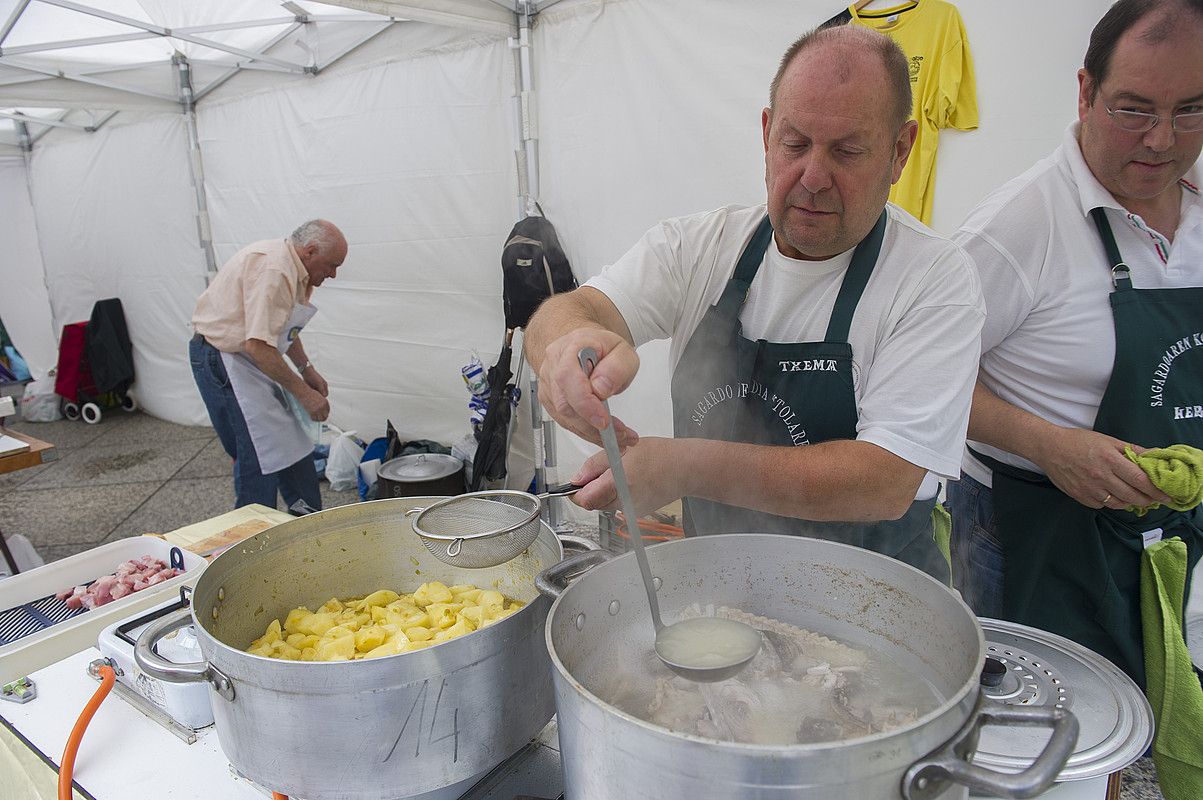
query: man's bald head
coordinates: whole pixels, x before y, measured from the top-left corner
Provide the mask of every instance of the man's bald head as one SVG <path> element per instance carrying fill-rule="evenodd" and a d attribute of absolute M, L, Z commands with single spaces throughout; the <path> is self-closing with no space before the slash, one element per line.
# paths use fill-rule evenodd
<path fill-rule="evenodd" d="M 912 95 L 907 58 L 899 46 L 889 37 L 860 26 L 846 25 L 837 27 L 821 28 L 810 31 L 791 44 L 783 56 L 770 88 L 769 108 L 772 109 L 777 101 L 780 86 L 789 67 L 798 55 L 805 51 L 820 51 L 838 64 L 845 63 L 848 53 L 873 53 L 880 61 L 883 72 L 883 79 L 889 87 L 894 101 L 893 107 L 895 127 L 899 127 L 911 117 Z M 852 68 L 836 72 L 846 81 L 852 79 Z"/>

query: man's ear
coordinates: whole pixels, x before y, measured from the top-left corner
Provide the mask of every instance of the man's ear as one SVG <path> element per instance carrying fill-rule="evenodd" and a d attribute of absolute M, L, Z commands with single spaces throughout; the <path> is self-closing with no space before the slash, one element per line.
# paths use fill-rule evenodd
<path fill-rule="evenodd" d="M 897 183 L 912 151 L 917 136 L 918 124 L 916 120 L 911 119 L 906 122 L 900 130 L 894 146 L 895 152 L 891 184 Z"/>
<path fill-rule="evenodd" d="M 1095 94 L 1097 93 L 1097 84 L 1094 79 L 1086 69 L 1082 67 L 1077 74 L 1079 85 L 1078 112 L 1080 121 L 1084 120 L 1093 104 Z"/>

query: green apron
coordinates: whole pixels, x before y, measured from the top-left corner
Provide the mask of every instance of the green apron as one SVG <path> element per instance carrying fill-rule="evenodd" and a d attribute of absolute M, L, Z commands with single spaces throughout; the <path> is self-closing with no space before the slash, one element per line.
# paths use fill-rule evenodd
<path fill-rule="evenodd" d="M 1087 508 L 1060 491 L 1045 477 L 974 454 L 994 470 L 993 493 L 998 535 L 1005 557 L 1003 617 L 1063 635 L 1107 657 L 1145 688 L 1145 675 L 1140 608 L 1140 558 L 1147 533 L 1149 539 L 1180 537 L 1187 545 L 1189 567 L 1193 567 L 1203 551 L 1203 511 L 1177 512 L 1163 507 L 1140 517 L 1123 510 Z M 1114 291 L 1109 295 L 1115 326 L 1116 353 L 1111 375 L 1096 416 L 1094 430 L 1147 448 L 1181 443 L 1203 448 L 1203 418 L 1195 413 L 1203 403 L 1203 288 L 1133 289 L 1128 266 L 1123 263 L 1102 208 L 1091 211 L 1112 268 Z"/>
<path fill-rule="evenodd" d="M 857 247 L 843 279 L 823 341 L 796 344 L 744 339 L 739 314 L 774 233 L 766 216 L 746 246 L 718 302 L 708 310 L 688 341 L 671 380 L 675 436 L 782 446 L 797 446 L 837 439 L 855 440 L 858 417 L 855 394 L 853 353 L 848 337 L 853 315 L 878 259 L 887 219 L 884 211 L 871 232 Z M 684 501 L 684 526 L 686 535 L 750 532 L 800 535 L 851 544 L 900 559 L 948 583 L 949 567 L 933 539 L 932 513 L 935 500 L 915 501 L 900 520 L 867 523 L 819 522 L 777 515 L 688 496 Z"/>

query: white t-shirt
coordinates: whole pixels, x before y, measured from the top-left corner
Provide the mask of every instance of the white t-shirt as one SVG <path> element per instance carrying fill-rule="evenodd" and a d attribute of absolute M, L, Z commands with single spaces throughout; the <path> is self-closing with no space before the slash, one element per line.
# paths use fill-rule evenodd
<path fill-rule="evenodd" d="M 1197 163 L 1183 179 L 1180 221 L 1172 244 L 1119 204 L 1093 176 L 1080 153 L 1076 123 L 1067 130 L 1061 146 L 1048 157 L 986 198 L 970 215 L 954 238 L 977 264 L 987 305 L 987 320 L 982 334 L 981 381 L 1002 399 L 1060 426 L 1092 428 L 1110 376 L 1115 354 L 1115 330 L 1108 295 L 1113 291 L 1109 261 L 1089 211 L 1103 207 L 1135 288 L 1173 288 L 1203 286 L 1203 201 L 1199 196 L 1200 168 Z M 1010 453 L 970 441 L 972 447 L 1003 462 L 1041 473 L 1036 465 Z M 964 472 L 990 486 L 991 472 L 966 452 Z"/>
<path fill-rule="evenodd" d="M 855 312 L 849 336 L 853 352 L 858 420 L 856 439 L 871 442 L 914 464 L 945 477 L 958 477 L 985 310 L 977 277 L 969 260 L 960 249 L 896 206 L 888 205 L 889 216 L 880 257 Z M 767 211 L 761 207 L 727 207 L 701 214 L 667 220 L 649 230 L 632 249 L 586 284 L 605 293 L 626 320 L 637 346 L 655 339 L 671 338 L 671 358 L 674 369 L 702 316 L 719 298 L 745 246 Z M 852 250 L 824 262 L 789 259 L 774 244 L 769 247 L 741 312 L 744 338 L 786 342 L 822 341 Z M 930 474 L 917 496 L 934 497 L 936 481 Z"/>

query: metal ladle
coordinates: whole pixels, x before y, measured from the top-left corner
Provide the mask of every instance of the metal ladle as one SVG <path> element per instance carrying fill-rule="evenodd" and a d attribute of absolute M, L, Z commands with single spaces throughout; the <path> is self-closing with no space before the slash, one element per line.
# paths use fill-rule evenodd
<path fill-rule="evenodd" d="M 662 620 L 645 548 L 625 473 L 608 403 L 601 401 L 611 422 L 599 431 L 633 546 L 647 595 L 656 635 L 655 646 L 656 654 L 667 667 L 680 676 L 698 682 L 714 682 L 728 679 L 743 670 L 757 654 L 761 646 L 761 634 L 746 623 L 719 617 L 690 618 L 666 627 Z M 728 647 L 703 653 L 701 658 L 685 660 L 666 657 L 665 650 L 677 638 L 703 638 L 710 642 L 725 642 Z M 598 360 L 596 351 L 585 347 L 577 356 L 584 373 L 589 376 Z"/>

